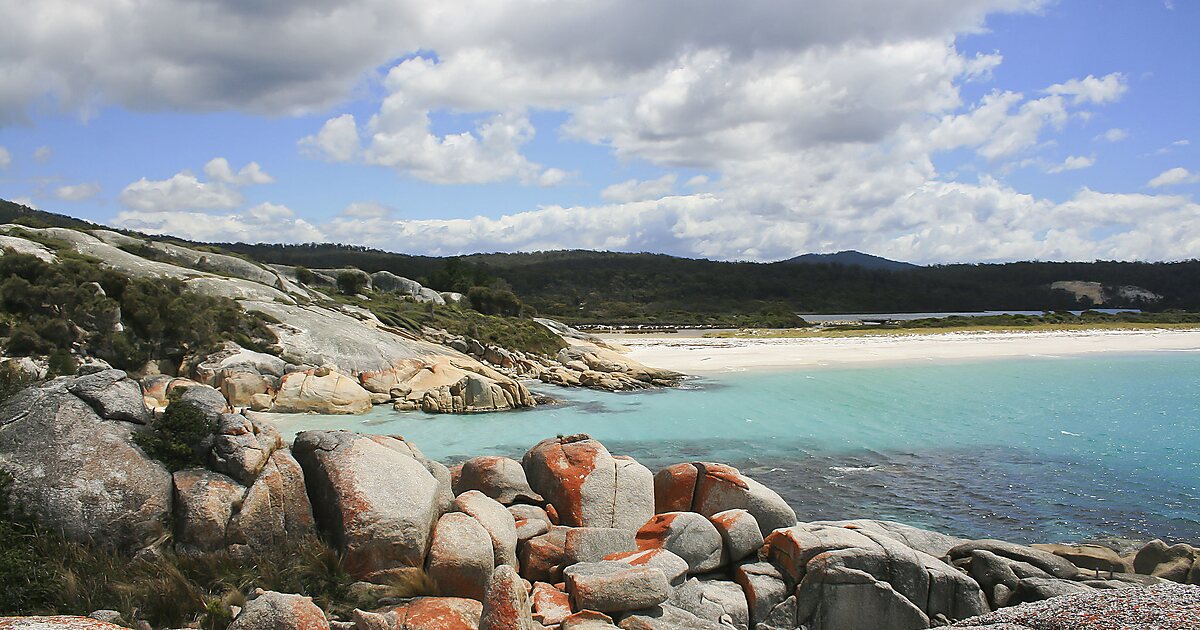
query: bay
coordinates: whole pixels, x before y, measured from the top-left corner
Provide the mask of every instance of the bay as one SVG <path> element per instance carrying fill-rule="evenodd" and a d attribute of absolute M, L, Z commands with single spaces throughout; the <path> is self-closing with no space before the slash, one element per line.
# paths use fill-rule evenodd
<path fill-rule="evenodd" d="M 1160 352 L 1134 355 L 1107 354 L 847 368 L 731 372 L 689 381 L 682 388 L 634 393 L 612 393 L 531 385 L 563 403 L 515 412 L 461 416 L 437 416 L 379 408 L 364 416 L 281 416 L 281 431 L 332 428 L 405 436 L 431 457 L 450 463 L 483 453 L 519 457 L 537 440 L 584 432 L 604 442 L 616 454 L 630 455 L 654 470 L 674 462 L 699 460 L 731 463 L 778 491 L 794 506 L 801 520 L 856 518 L 892 519 L 972 538 L 990 537 L 1022 542 L 1095 540 L 1104 538 L 1200 540 L 1200 352 Z"/>

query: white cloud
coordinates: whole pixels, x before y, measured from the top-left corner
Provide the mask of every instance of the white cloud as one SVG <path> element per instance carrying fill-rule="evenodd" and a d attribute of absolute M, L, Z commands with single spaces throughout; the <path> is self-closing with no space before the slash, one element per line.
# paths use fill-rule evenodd
<path fill-rule="evenodd" d="M 34 209 L 40 209 L 36 204 L 31 198 L 26 196 L 16 197 L 11 200 L 15 203 L 21 205 Z"/>
<path fill-rule="evenodd" d="M 1083 189 L 1065 204 L 1022 193 L 989 176 L 951 178 L 934 165 L 939 153 L 966 148 L 982 157 L 954 167 L 960 174 L 1035 159 L 1059 130 L 1084 119 L 1129 89 L 1121 73 L 1066 77 L 1042 91 L 1019 94 L 999 86 L 977 102 L 964 103 L 963 84 L 990 80 L 1001 55 L 964 55 L 956 45 L 962 35 L 984 31 L 989 14 L 1036 10 L 1049 3 L 1038 0 L 820 0 L 805 2 L 749 0 L 731 12 L 728 3 L 698 0 L 687 6 L 631 0 L 555 3 L 538 0 L 465 0 L 437 3 L 408 0 L 363 0 L 94 2 L 46 0 L 16 9 L 0 3 L 0 20 L 16 27 L 0 49 L 0 121 L 14 121 L 34 103 L 56 102 L 81 112 L 112 102 L 136 108 L 236 109 L 278 114 L 328 110 L 354 94 L 374 94 L 374 70 L 386 63 L 377 112 L 333 111 L 298 144 L 304 154 L 332 161 L 388 167 L 407 177 L 445 184 L 517 181 L 531 185 L 559 185 L 571 175 L 525 154 L 538 133 L 606 146 L 621 159 L 669 170 L 686 167 L 711 173 L 711 181 L 688 181 L 676 195 L 676 181 L 615 182 L 599 206 L 547 206 L 494 218 L 406 221 L 366 208 L 349 207 L 329 223 L 309 224 L 269 204 L 246 209 L 238 188 L 259 177 L 224 164 L 201 181 L 186 171 L 166 180 L 134 182 L 122 193 L 124 221 L 167 231 L 242 239 L 342 240 L 428 253 L 569 247 L 654 250 L 722 258 L 779 259 L 803 251 L 855 248 L 917 261 L 986 260 L 1029 257 L 1178 256 L 1196 252 L 1196 205 L 1183 197 L 1106 193 Z M 533 128 L 546 110 L 567 121 L 557 130 Z M 78 41 L 89 41 L 88 55 L 73 54 Z"/>
<path fill-rule="evenodd" d="M 1127 130 L 1119 128 L 1112 128 L 1093 138 L 1098 141 L 1101 140 L 1113 143 L 1122 141 L 1128 138 L 1130 134 Z"/>
<path fill-rule="evenodd" d="M 1007 157 L 1036 145 L 1045 126 L 1060 128 L 1068 121 L 1069 113 L 1061 96 L 1049 96 L 1034 100 L 1023 100 L 1023 94 L 995 91 L 984 96 L 978 105 L 968 112 L 944 117 L 930 133 L 930 142 L 933 149 L 945 150 L 960 147 L 976 147 L 979 154 L 991 160 Z"/>
<path fill-rule="evenodd" d="M 1146 185 L 1152 188 L 1156 188 L 1196 183 L 1200 181 L 1200 173 L 1193 174 L 1186 169 L 1181 167 L 1177 167 L 1168 170 L 1151 179 Z"/>
<path fill-rule="evenodd" d="M 1047 173 L 1055 174 L 1068 171 L 1085 169 L 1095 165 L 1095 156 L 1069 156 L 1061 163 L 1053 166 L 1047 169 Z"/>
<path fill-rule="evenodd" d="M 33 159 L 38 163 L 45 163 L 52 157 L 53 153 L 51 147 L 43 145 L 36 148 L 33 153 Z"/>
<path fill-rule="evenodd" d="M 661 198 L 671 194 L 677 178 L 677 174 L 669 173 L 656 179 L 650 180 L 644 180 L 630 179 L 604 188 L 601 192 L 601 197 L 607 201 L 624 202 L 640 201 Z"/>
<path fill-rule="evenodd" d="M 1186 139 L 1183 139 L 1172 142 L 1172 146 L 1178 147 L 1189 146 L 1191 141 Z"/>
<path fill-rule="evenodd" d="M 59 104 L 62 108 L 87 114 L 111 103 L 137 110 L 159 109 L 214 110 L 232 108 L 274 114 L 314 111 L 341 102 L 370 69 L 414 46 L 413 30 L 429 12 L 415 3 L 390 0 L 297 0 L 293 2 L 226 0 L 157 0 L 153 2 L 50 0 L 31 2 L 5 0 L 0 3 L 0 24 L 6 24 L 4 45 L 0 47 L 0 67 L 5 68 L 5 80 L 0 87 L 0 125 L 26 118 L 29 109 L 48 102 Z M 80 41 L 87 44 L 86 54 L 79 54 Z"/>
<path fill-rule="evenodd" d="M 83 183 L 75 185 L 64 185 L 55 189 L 54 194 L 58 199 L 69 201 L 83 201 L 93 198 L 101 192 L 101 186 L 96 183 Z"/>
<path fill-rule="evenodd" d="M 8 150 L 4 147 L 0 145 L 0 169 L 4 169 L 8 168 L 11 164 L 11 155 Z"/>
<path fill-rule="evenodd" d="M 539 186 L 548 187 L 558 186 L 567 180 L 573 175 L 561 169 L 552 167 L 544 170 L 539 176 L 537 182 Z"/>
<path fill-rule="evenodd" d="M 120 201 L 129 208 L 143 212 L 167 213 L 181 211 L 212 210 L 229 210 L 242 204 L 244 198 L 237 190 L 220 183 L 202 182 L 189 172 L 183 171 L 165 180 L 149 180 L 145 177 L 128 185 L 120 194 Z"/>
<path fill-rule="evenodd" d="M 1116 101 L 1120 99 L 1128 89 L 1127 81 L 1124 75 L 1120 73 L 1112 73 L 1100 78 L 1090 75 L 1082 79 L 1073 79 L 1047 88 L 1046 92 L 1051 95 L 1072 96 L 1075 104 L 1079 105 L 1087 103 L 1102 104 Z"/>
<path fill-rule="evenodd" d="M 709 183 L 709 177 L 705 175 L 697 175 L 688 179 L 688 180 L 684 185 L 686 188 L 693 189 L 701 187 Z"/>
<path fill-rule="evenodd" d="M 257 162 L 250 162 L 235 173 L 225 157 L 217 157 L 205 164 L 204 169 L 205 174 L 210 180 L 236 186 L 242 186 L 254 184 L 267 184 L 275 182 L 274 178 L 265 172 Z"/>
<path fill-rule="evenodd" d="M 227 211 L 242 205 L 244 198 L 239 189 L 251 185 L 269 184 L 275 181 L 257 162 L 250 162 L 235 172 L 225 157 L 216 157 L 205 164 L 203 169 L 208 181 L 202 181 L 189 171 L 184 170 L 165 180 L 150 180 L 144 177 L 126 186 L 120 194 L 120 200 L 127 208 L 143 213 L 164 213 L 184 211 Z"/>
<path fill-rule="evenodd" d="M 480 184 L 516 179 L 529 183 L 535 182 L 542 169 L 521 155 L 520 148 L 533 138 L 535 129 L 524 114 L 496 114 L 482 121 L 471 131 L 441 135 L 431 133 L 429 116 L 421 112 L 415 112 L 405 106 L 403 100 L 394 95 L 385 100 L 382 110 L 366 125 L 370 141 L 364 152 L 365 163 L 391 167 L 424 181 L 447 184 Z"/>
<path fill-rule="evenodd" d="M 184 211 L 158 211 L 128 210 L 120 212 L 112 221 L 117 226 L 150 234 L 168 234 L 199 241 L 214 242 L 218 241 L 299 243 L 306 242 L 320 242 L 326 240 L 321 231 L 303 219 L 294 218 L 292 211 L 284 206 L 264 203 L 240 213 L 204 213 Z"/>
<path fill-rule="evenodd" d="M 320 227 L 327 238 L 436 256 L 485 251 L 527 251 L 574 248 L 663 252 L 728 259 L 774 260 L 806 251 L 855 247 L 883 255 L 928 262 L 1040 259 L 1175 259 L 1193 257 L 1200 240 L 1200 206 L 1186 197 L 1104 193 L 1084 188 L 1068 201 L 1058 204 L 1020 193 L 986 176 L 976 184 L 929 182 L 869 213 L 850 213 L 835 224 L 820 222 L 827 214 L 818 210 L 780 215 L 746 212 L 740 201 L 708 193 L 588 207 L 551 207 L 494 218 L 392 221 L 340 218 Z M 1092 236 L 1099 228 L 1109 235 L 1097 240 Z"/>
<path fill-rule="evenodd" d="M 326 121 L 317 134 L 303 138 L 298 142 L 302 152 L 311 157 L 320 157 L 336 162 L 343 162 L 350 161 L 356 158 L 360 152 L 360 141 L 356 121 L 352 114 L 344 114 Z"/>

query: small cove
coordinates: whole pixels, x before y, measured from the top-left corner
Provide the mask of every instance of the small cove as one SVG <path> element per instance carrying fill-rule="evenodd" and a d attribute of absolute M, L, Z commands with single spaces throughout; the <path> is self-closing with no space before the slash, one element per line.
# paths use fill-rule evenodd
<path fill-rule="evenodd" d="M 300 416 L 279 418 L 280 429 L 287 433 L 319 427 L 406 436 L 430 456 L 449 463 L 484 453 L 519 457 L 536 441 L 559 434 L 590 433 L 615 453 L 633 456 L 653 470 L 678 461 L 705 460 L 732 463 L 781 493 L 804 520 L 857 517 L 894 519 L 969 537 L 992 537 L 1026 542 L 1091 539 L 1107 537 L 1200 540 L 1200 352 L 1157 352 L 863 367 L 731 372 L 691 380 L 680 389 L 621 394 L 531 385 L 564 403 L 523 411 L 465 416 L 436 416 L 378 408 L 364 416 Z"/>

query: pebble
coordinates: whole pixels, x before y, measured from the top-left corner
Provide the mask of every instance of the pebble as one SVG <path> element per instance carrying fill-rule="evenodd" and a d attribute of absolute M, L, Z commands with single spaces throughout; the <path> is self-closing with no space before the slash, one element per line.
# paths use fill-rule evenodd
<path fill-rule="evenodd" d="M 1146 590 L 1138 589 L 1103 590 L 1090 593 L 1067 595 L 1004 609 L 955 623 L 953 627 L 980 627 L 995 630 L 1200 630 L 1200 587 L 1177 584 L 1162 584 Z"/>

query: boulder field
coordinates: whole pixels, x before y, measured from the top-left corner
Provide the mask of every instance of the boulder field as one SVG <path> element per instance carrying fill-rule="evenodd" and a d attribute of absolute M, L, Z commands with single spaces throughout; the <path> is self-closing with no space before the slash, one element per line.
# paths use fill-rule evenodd
<path fill-rule="evenodd" d="M 1090 545 L 1021 545 L 997 540 L 966 540 L 897 523 L 870 520 L 802 522 L 778 494 L 727 464 L 688 461 L 654 472 L 585 435 L 551 437 L 531 447 L 520 460 L 491 456 L 472 458 L 451 468 L 430 459 L 404 438 L 322 430 L 301 432 L 290 444 L 259 415 L 231 413 L 222 396 L 184 392 L 218 422 L 205 446 L 205 466 L 170 473 L 131 441 L 150 416 L 137 383 L 116 370 L 57 379 L 25 390 L 0 407 L 0 468 L 12 477 L 13 499 L 72 540 L 108 545 L 130 554 L 151 553 L 167 544 L 183 555 L 235 554 L 315 535 L 343 556 L 345 569 L 367 589 L 419 571 L 430 579 L 434 593 L 379 603 L 335 619 L 303 595 L 256 591 L 232 620 L 234 630 L 399 630 L 583 628 L 784 630 L 910 630 L 940 626 L 1027 628 L 1116 627 L 1061 624 L 1064 609 L 1086 616 L 1090 606 L 1118 619 L 1136 604 L 1138 619 L 1175 619 L 1180 610 L 1195 617 L 1200 581 L 1200 549 L 1153 540 L 1130 557 Z M 95 617 L 0 618 L 0 628 L 108 628 L 104 610 Z"/>

